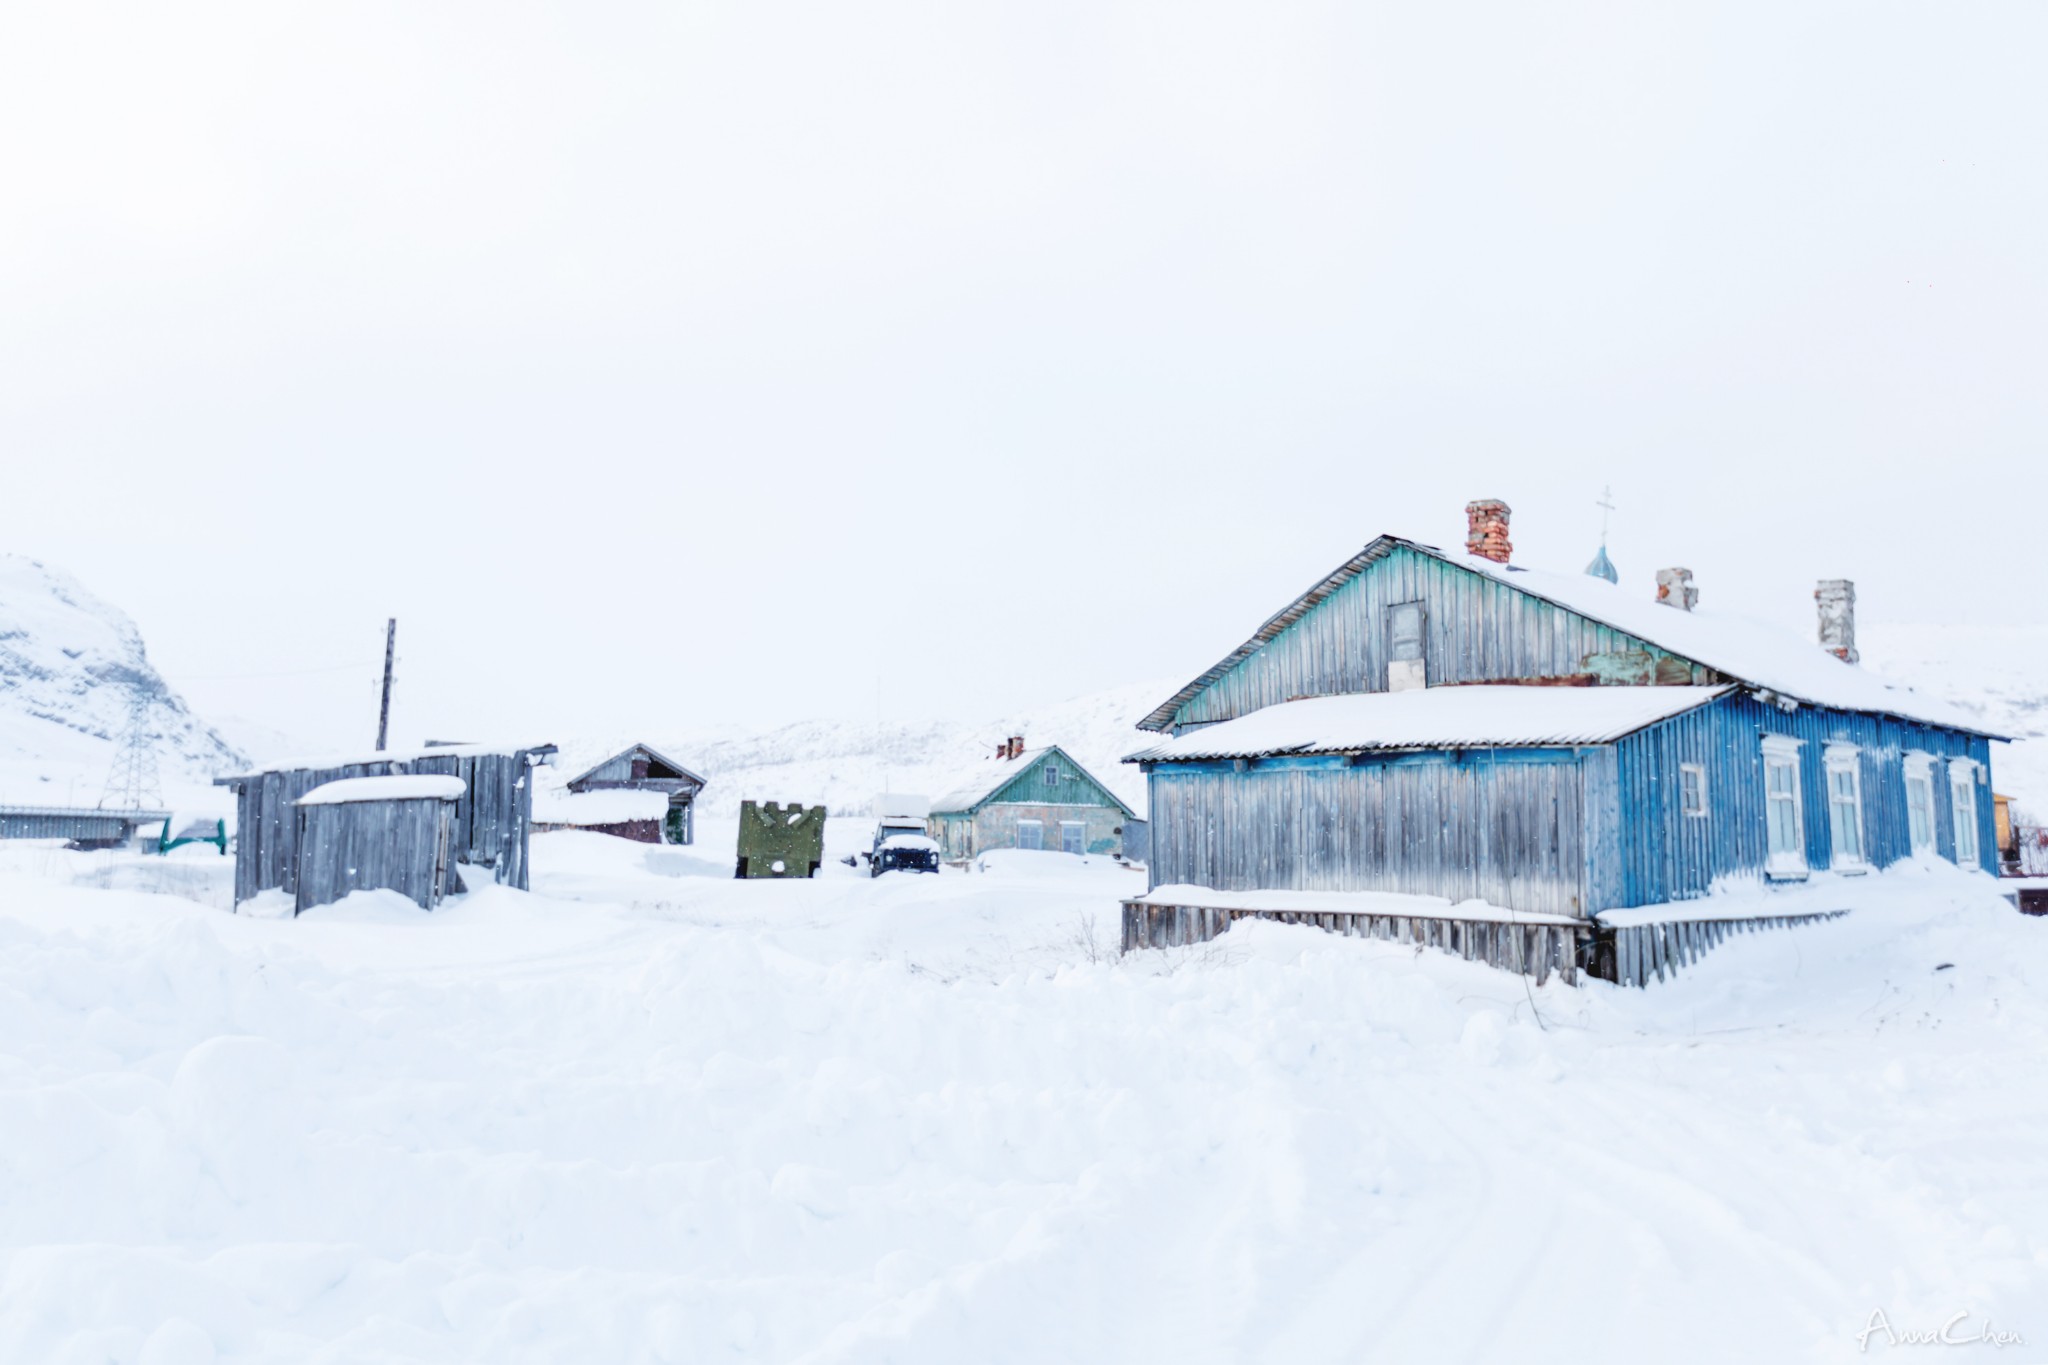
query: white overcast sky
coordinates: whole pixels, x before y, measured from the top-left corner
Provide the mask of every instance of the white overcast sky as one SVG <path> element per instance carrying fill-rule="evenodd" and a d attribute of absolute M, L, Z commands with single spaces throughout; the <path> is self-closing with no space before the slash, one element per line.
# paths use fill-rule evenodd
<path fill-rule="evenodd" d="M 384 617 L 401 618 L 401 736 L 669 732 L 847 714 L 977 718 L 1114 684 L 1193 673 L 1379 531 L 1457 544 L 1468 497 L 1508 499 L 1522 562 L 1578 569 L 1596 547 L 1600 487 L 1615 488 L 1614 557 L 1635 590 L 1663 563 L 1693 567 L 1705 602 L 1810 629 L 1816 577 L 1854 577 L 1866 621 L 2045 620 L 2039 499 L 2048 408 L 2048 5 L 2004 4 L 989 3 L 125 4 L 15 0 L 0 16 L 0 547 L 62 565 L 139 619 L 158 664 L 197 704 L 326 743 L 368 738 Z"/>

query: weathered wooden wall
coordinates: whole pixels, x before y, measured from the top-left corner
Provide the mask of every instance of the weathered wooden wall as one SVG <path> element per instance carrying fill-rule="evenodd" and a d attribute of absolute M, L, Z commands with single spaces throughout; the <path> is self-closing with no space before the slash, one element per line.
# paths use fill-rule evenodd
<path fill-rule="evenodd" d="M 1595 899 L 1595 909 L 1652 904 L 1706 895 L 1718 878 L 1762 875 L 1766 859 L 1766 804 L 1762 738 L 1767 733 L 1798 738 L 1807 862 L 1815 871 L 1829 868 L 1834 854 L 1827 799 L 1825 752 L 1830 741 L 1855 744 L 1859 751 L 1865 860 L 1879 869 L 1911 854 L 1903 755 L 1913 749 L 1943 760 L 1935 769 L 1935 836 L 1939 855 L 1952 861 L 1956 854 L 1945 760 L 1964 757 L 1988 766 L 1988 742 L 1980 737 L 1885 716 L 1804 706 L 1788 712 L 1745 695 L 1732 695 L 1629 736 L 1615 744 L 1614 796 L 1600 807 L 1603 821 L 1614 820 L 1620 882 Z M 1707 775 L 1707 816 L 1686 816 L 1680 807 L 1680 764 L 1699 764 Z M 1980 866 L 1996 874 L 1989 789 L 1980 785 L 1978 808 Z"/>
<path fill-rule="evenodd" d="M 1167 906 L 1134 901 L 1123 903 L 1122 951 L 1189 946 L 1219 937 L 1235 923 L 1252 918 L 1306 925 L 1337 934 L 1434 948 L 1461 958 L 1534 977 L 1540 986 L 1554 973 L 1573 985 L 1596 933 L 1592 926 L 1505 923 L 1489 920 L 1462 920 L 1455 917 L 1247 910 L 1197 906 Z"/>
<path fill-rule="evenodd" d="M 1262 759 L 1241 772 L 1228 761 L 1158 765 L 1151 773 L 1150 885 L 1189 884 L 1223 890 L 1391 891 L 1463 899 L 1482 898 L 1499 907 L 1577 917 L 1587 913 L 1583 782 L 1577 754 L 1570 750 L 1529 749 L 1385 756 L 1355 762 L 1340 757 Z"/>
<path fill-rule="evenodd" d="M 443 774 L 463 778 L 466 793 L 454 803 L 452 842 L 456 861 L 490 869 L 498 883 L 527 889 L 531 805 L 530 767 L 537 756 L 552 750 L 534 749 L 491 753 L 433 752 L 352 763 L 330 768 L 288 768 L 218 779 L 237 793 L 236 875 L 235 899 L 239 903 L 272 888 L 295 893 L 298 828 L 293 802 L 319 785 L 348 778 L 400 774 Z"/>
<path fill-rule="evenodd" d="M 1792 928 L 1837 918 L 1849 912 L 1839 910 L 1780 916 L 1763 916 L 1741 919 L 1677 920 L 1614 928 L 1604 938 L 1597 971 L 1601 977 L 1624 986 L 1646 987 L 1652 979 L 1662 981 L 1731 937 L 1768 930 Z"/>
<path fill-rule="evenodd" d="M 1676 656 L 1637 638 L 1522 593 L 1491 577 L 1396 545 L 1259 650 L 1181 706 L 1173 720 L 1176 727 L 1220 722 L 1293 698 L 1385 690 L 1387 669 L 1386 607 L 1418 600 L 1425 605 L 1424 662 L 1429 685 L 1566 676 L 1583 672 L 1588 656 L 1633 652 L 1675 662 Z M 1683 681 L 1707 682 L 1715 679 L 1688 664 Z"/>
<path fill-rule="evenodd" d="M 405 895 L 424 909 L 433 909 L 451 888 L 454 802 L 437 798 L 320 804 L 297 807 L 295 913 L 333 902 L 356 890 L 392 889 Z"/>

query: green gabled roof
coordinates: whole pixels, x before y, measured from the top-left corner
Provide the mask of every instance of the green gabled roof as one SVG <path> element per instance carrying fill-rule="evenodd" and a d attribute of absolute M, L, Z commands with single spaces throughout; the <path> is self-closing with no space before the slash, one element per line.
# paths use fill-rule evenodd
<path fill-rule="evenodd" d="M 962 784 L 932 804 L 931 815 L 971 814 L 990 804 L 1005 800 L 1030 801 L 1020 790 L 1040 780 L 1039 773 L 1046 757 L 1057 755 L 1101 800 L 1101 804 L 1115 807 L 1131 820 L 1139 819 L 1135 812 L 1067 752 L 1055 744 L 1028 751 L 1015 760 L 990 760 L 973 771 Z"/>

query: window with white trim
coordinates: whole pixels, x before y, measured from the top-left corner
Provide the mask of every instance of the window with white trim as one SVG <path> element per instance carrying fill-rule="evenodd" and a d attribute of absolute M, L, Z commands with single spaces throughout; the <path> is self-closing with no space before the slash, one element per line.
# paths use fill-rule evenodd
<path fill-rule="evenodd" d="M 1681 764 L 1679 768 L 1681 792 L 1681 809 L 1684 816 L 1704 818 L 1708 814 L 1705 770 L 1702 764 Z"/>
<path fill-rule="evenodd" d="M 1976 867 L 1979 862 L 1978 827 L 1975 792 L 1976 780 L 1976 764 L 1971 760 L 1950 760 L 1949 767 L 1955 847 L 1955 860 L 1959 867 Z"/>
<path fill-rule="evenodd" d="M 1057 786 L 1060 780 L 1060 770 L 1056 762 L 1047 762 L 1044 767 L 1044 783 L 1049 786 Z"/>
<path fill-rule="evenodd" d="M 1790 877 L 1804 876 L 1808 870 L 1805 848 L 1799 754 L 1800 740 L 1769 734 L 1762 739 L 1766 794 L 1767 848 L 1766 872 L 1770 875 Z"/>
<path fill-rule="evenodd" d="M 1909 847 L 1914 854 L 1933 853 L 1936 847 L 1935 834 L 1936 822 L 1932 766 L 1933 756 L 1923 752 L 1908 752 L 1904 759 L 1905 790 L 1909 829 Z"/>
<path fill-rule="evenodd" d="M 1832 867 L 1837 870 L 1862 871 L 1866 866 L 1860 783 L 1860 753 L 1854 745 L 1829 744 L 1825 752 Z"/>
<path fill-rule="evenodd" d="M 1042 822 L 1034 819 L 1019 819 L 1017 823 L 1017 833 L 1016 844 L 1019 849 L 1040 850 L 1044 849 L 1044 835 Z"/>
<path fill-rule="evenodd" d="M 1061 851 L 1070 854 L 1086 854 L 1086 822 L 1076 821 L 1060 821 Z"/>

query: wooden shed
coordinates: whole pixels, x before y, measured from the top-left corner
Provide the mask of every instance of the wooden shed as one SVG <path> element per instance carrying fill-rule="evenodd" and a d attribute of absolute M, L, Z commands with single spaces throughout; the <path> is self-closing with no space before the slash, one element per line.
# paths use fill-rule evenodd
<path fill-rule="evenodd" d="M 294 913 L 337 901 L 355 890 L 389 889 L 402 893 L 423 909 L 432 910 L 454 887 L 452 840 L 457 803 L 467 790 L 462 778 L 443 775 L 396 775 L 343 779 L 318 786 L 293 802 L 296 827 L 297 868 Z"/>
<path fill-rule="evenodd" d="M 534 766 L 550 762 L 557 748 L 546 744 L 525 746 L 443 745 L 307 761 L 215 779 L 237 793 L 235 900 L 239 903 L 273 888 L 297 895 L 299 828 L 294 802 L 320 786 L 350 778 L 432 774 L 462 779 L 464 789 L 453 803 L 450 847 L 453 863 L 486 870 L 497 883 L 524 889 L 528 886 L 528 860 Z"/>
<path fill-rule="evenodd" d="M 568 781 L 567 790 L 574 794 L 626 791 L 660 794 L 666 798 L 666 809 L 658 809 L 647 803 L 645 810 L 625 802 L 588 802 L 592 815 L 571 814 L 549 827 L 593 829 L 640 841 L 686 845 L 694 843 L 694 801 L 706 785 L 705 779 L 644 744 L 634 744 Z M 563 809 L 572 811 L 577 803 L 568 802 Z M 608 819 L 603 812 L 615 811 Z"/>

